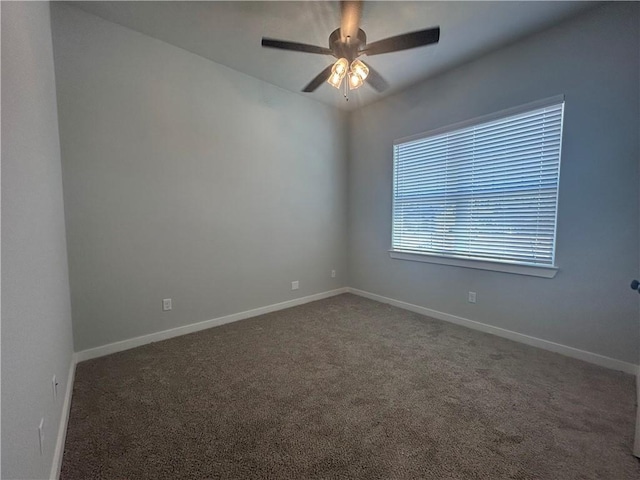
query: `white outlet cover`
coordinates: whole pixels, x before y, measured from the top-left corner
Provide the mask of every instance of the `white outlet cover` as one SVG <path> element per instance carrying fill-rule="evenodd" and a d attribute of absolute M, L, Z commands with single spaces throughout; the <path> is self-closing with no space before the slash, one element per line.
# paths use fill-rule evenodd
<path fill-rule="evenodd" d="M 336 277 L 336 270 L 332 270 L 331 273 L 331 277 L 334 278 Z"/>
<path fill-rule="evenodd" d="M 471 290 L 468 294 L 468 299 L 469 303 L 476 303 L 476 292 L 471 292 Z"/>
<path fill-rule="evenodd" d="M 299 289 L 299 281 L 292 281 L 291 284 L 291 288 L 292 290 L 296 290 Z"/>

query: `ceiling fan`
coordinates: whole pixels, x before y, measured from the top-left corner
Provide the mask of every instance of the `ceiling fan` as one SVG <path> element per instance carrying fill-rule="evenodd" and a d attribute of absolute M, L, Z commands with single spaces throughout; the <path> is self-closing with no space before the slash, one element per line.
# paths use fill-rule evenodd
<path fill-rule="evenodd" d="M 362 1 L 341 1 L 341 26 L 329 35 L 329 48 L 306 44 L 262 37 L 262 46 L 272 48 L 324 55 L 331 55 L 339 60 L 328 66 L 313 79 L 302 91 L 307 92 L 313 92 L 325 81 L 339 89 L 345 77 L 348 79 L 344 86 L 345 96 L 348 100 L 347 91 L 347 84 L 350 91 L 362 86 L 365 81 L 378 92 L 386 90 L 389 86 L 385 79 L 374 69 L 357 58 L 363 55 L 371 56 L 414 48 L 439 42 L 440 27 L 435 27 L 391 37 L 368 44 L 366 34 L 360 27 L 362 8 Z"/>

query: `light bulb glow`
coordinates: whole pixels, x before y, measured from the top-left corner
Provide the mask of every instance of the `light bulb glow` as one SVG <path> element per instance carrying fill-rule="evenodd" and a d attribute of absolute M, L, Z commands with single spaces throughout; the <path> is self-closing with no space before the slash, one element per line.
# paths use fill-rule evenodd
<path fill-rule="evenodd" d="M 351 63 L 351 72 L 355 74 L 360 77 L 360 78 L 363 82 L 367 77 L 369 73 L 369 68 L 361 61 L 357 59 Z"/>
<path fill-rule="evenodd" d="M 353 72 L 349 72 L 349 86 L 350 90 L 354 90 L 358 88 L 363 85 L 363 80 L 360 76 Z"/>
<path fill-rule="evenodd" d="M 340 75 L 336 73 L 332 73 L 329 77 L 327 81 L 329 84 L 336 88 L 340 88 L 340 86 L 344 77 L 344 75 L 340 76 Z"/>

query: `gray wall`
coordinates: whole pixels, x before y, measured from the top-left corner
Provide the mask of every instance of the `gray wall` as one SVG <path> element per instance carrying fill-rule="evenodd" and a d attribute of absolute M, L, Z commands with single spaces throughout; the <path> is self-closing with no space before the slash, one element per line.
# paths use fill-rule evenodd
<path fill-rule="evenodd" d="M 2 315 L 1 338 L 2 381 L 2 478 L 49 478 L 61 412 L 73 350 L 60 158 L 52 45 L 48 3 L 38 2 L 18 3 L 3 2 L 1 6 L 2 26 L 2 259 Z M 43 416 L 45 437 L 44 455 L 40 457 L 37 428 Z M 53 401 L 52 377 L 55 373 L 59 382 L 57 403 Z"/>
<path fill-rule="evenodd" d="M 639 125 L 638 4 L 609 4 L 500 50 L 353 113 L 350 119 L 349 214 L 349 273 L 352 287 L 633 363 L 638 362 L 638 299 L 628 287 L 630 280 L 638 276 L 638 133 Z M 556 258 L 560 270 L 555 279 L 548 279 L 390 259 L 392 172 L 392 146 L 393 140 L 563 93 L 566 99 Z M 467 291 L 477 291 L 478 304 L 467 304 Z"/>
<path fill-rule="evenodd" d="M 299 95 L 285 91 L 165 43 L 62 4 L 52 4 L 53 24 L 73 316 L 76 351 L 346 286 L 346 115 Z M 173 298 L 173 311 L 161 311 L 162 298 Z M 293 280 L 300 281 L 300 290 L 290 291 Z M 337 269 L 337 278 L 330 278 L 331 269 Z"/>

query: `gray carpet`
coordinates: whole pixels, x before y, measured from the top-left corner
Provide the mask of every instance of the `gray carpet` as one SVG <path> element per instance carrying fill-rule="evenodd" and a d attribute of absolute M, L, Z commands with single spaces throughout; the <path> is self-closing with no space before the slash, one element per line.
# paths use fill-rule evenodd
<path fill-rule="evenodd" d="M 61 479 L 200 479 L 205 478 L 252 479 L 360 478 L 365 479 L 640 479 L 640 463 L 631 455 L 635 410 L 634 377 L 456 326 L 352 295 L 335 297 L 78 364 Z"/>

